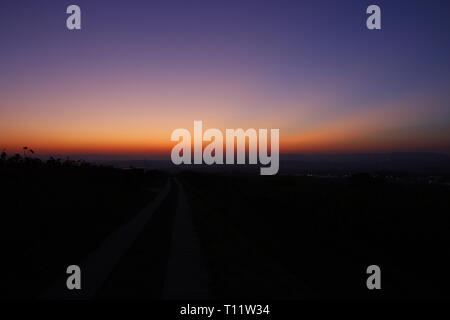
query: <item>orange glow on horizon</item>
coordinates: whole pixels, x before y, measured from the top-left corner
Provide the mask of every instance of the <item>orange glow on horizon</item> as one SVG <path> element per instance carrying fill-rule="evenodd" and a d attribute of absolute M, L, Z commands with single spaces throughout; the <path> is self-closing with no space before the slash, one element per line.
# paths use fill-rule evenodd
<path fill-rule="evenodd" d="M 28 95 L 6 96 L 1 103 L 9 108 L 1 108 L 0 129 L 0 150 L 5 149 L 9 153 L 20 152 L 23 146 L 29 146 L 41 154 L 128 154 L 132 155 L 155 154 L 170 156 L 170 152 L 176 142 L 169 141 L 172 131 L 178 128 L 185 128 L 192 132 L 194 120 L 202 120 L 205 128 L 217 128 L 223 131 L 227 128 L 280 129 L 280 153 L 313 152 L 357 152 L 417 149 L 433 146 L 443 150 L 450 150 L 449 130 L 445 127 L 427 132 L 410 129 L 421 124 L 425 117 L 445 118 L 445 110 L 432 107 L 441 101 L 432 95 L 415 95 L 388 102 L 383 105 L 365 106 L 336 113 L 334 109 L 334 91 L 329 97 L 318 91 L 306 96 L 291 97 L 265 96 L 263 90 L 256 85 L 240 88 L 225 81 L 214 84 L 190 83 L 182 90 L 169 90 L 165 87 L 158 91 L 146 93 L 142 88 L 127 87 L 120 89 L 106 86 L 100 90 L 87 90 L 73 99 L 68 98 L 70 92 L 42 92 L 35 90 Z"/>

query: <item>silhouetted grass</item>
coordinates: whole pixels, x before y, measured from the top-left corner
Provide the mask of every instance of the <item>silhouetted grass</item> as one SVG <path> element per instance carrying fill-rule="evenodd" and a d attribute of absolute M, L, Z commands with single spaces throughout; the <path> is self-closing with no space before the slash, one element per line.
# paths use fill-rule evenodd
<path fill-rule="evenodd" d="M 345 178 L 324 178 L 301 176 L 278 176 L 270 177 L 243 175 L 200 174 L 187 172 L 182 175 L 192 195 L 191 203 L 196 224 L 213 274 L 215 294 L 220 297 L 311 298 L 364 298 L 449 297 L 447 272 L 450 266 L 450 186 L 417 182 L 393 182 L 384 178 L 375 178 L 368 174 L 358 174 Z M 366 290 L 366 267 L 372 264 L 380 265 L 382 272 L 382 291 L 377 292 Z"/>
<path fill-rule="evenodd" d="M 9 297 L 33 297 L 52 282 L 56 276 L 64 274 L 66 266 L 78 263 L 97 247 L 106 236 L 128 221 L 147 203 L 156 195 L 165 179 L 165 175 L 158 172 L 147 172 L 136 170 L 123 170 L 110 167 L 94 165 L 83 161 L 64 160 L 52 158 L 45 161 L 27 156 L 30 148 L 24 157 L 19 154 L 9 157 L 3 152 L 0 157 L 0 191 L 2 195 L 1 212 L 1 234 L 4 275 L 3 285 L 8 289 L 2 293 Z"/>

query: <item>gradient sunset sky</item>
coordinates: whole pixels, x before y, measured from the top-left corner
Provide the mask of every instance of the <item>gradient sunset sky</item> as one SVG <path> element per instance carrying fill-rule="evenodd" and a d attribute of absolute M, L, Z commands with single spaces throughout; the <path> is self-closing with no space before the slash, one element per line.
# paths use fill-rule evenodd
<path fill-rule="evenodd" d="M 450 151 L 450 1 L 366 1 L 362 0 L 256 1 L 209 1 L 63 0 L 0 0 L 0 149 L 15 153 L 23 146 L 30 146 L 42 154 L 84 154 L 123 155 L 139 157 L 168 153 L 175 143 L 170 141 L 170 133 L 177 128 L 193 129 L 193 120 L 203 120 L 204 128 L 280 128 L 281 152 L 321 152 Z M 382 31 L 369 31 L 366 27 L 366 7 L 376 3 L 382 8 Z M 82 31 L 69 31 L 66 27 L 66 7 L 71 4 L 80 5 L 82 13 Z"/>

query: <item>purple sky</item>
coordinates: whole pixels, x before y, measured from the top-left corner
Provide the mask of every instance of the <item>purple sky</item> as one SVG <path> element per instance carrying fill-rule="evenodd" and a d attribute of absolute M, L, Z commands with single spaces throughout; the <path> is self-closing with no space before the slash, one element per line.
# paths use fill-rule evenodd
<path fill-rule="evenodd" d="M 192 128 L 193 120 L 203 120 L 206 127 L 229 128 L 280 128 L 282 152 L 450 151 L 450 18 L 450 1 L 376 1 L 382 10 L 382 30 L 370 31 L 365 26 L 365 10 L 373 1 L 213 1 L 124 1 L 120 0 L 32 1 L 17 0 L 0 2 L 0 147 L 11 151 L 29 144 L 40 152 L 79 153 L 140 154 L 165 153 L 171 145 L 170 132 L 179 127 Z M 66 6 L 78 4 L 82 11 L 82 31 L 66 30 Z"/>

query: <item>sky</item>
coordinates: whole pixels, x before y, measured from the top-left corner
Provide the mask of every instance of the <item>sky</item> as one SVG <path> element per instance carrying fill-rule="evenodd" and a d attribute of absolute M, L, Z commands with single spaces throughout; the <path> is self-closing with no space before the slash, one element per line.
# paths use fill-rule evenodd
<path fill-rule="evenodd" d="M 139 157 L 168 154 L 175 143 L 170 141 L 171 132 L 179 127 L 193 131 L 193 120 L 202 120 L 204 128 L 279 128 L 281 153 L 321 153 L 415 151 L 450 152 L 450 1 L 371 1 L 359 0 L 235 1 L 73 0 L 69 1 L 55 0 L 0 0 L 0 149 L 15 152 L 28 145 L 41 154 L 95 154 Z M 82 30 L 71 31 L 66 28 L 66 9 L 72 3 L 81 7 Z M 366 29 L 366 8 L 373 3 L 379 5 L 382 13 L 382 30 Z"/>

